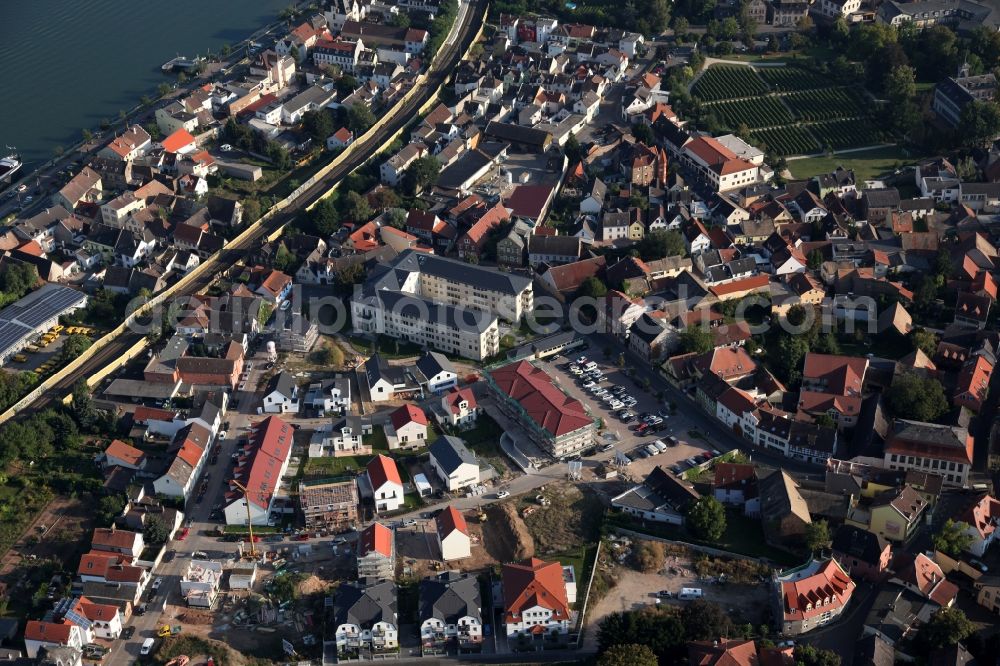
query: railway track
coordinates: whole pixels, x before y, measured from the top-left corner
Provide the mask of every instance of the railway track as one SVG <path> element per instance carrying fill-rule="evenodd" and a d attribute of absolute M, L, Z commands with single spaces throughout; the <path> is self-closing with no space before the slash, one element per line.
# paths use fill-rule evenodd
<path fill-rule="evenodd" d="M 384 146 L 388 138 L 404 127 L 416 117 L 419 110 L 455 69 L 461 56 L 465 53 L 483 20 L 487 6 L 483 0 L 472 0 L 456 39 L 442 45 L 439 58 L 421 87 L 421 91 L 403 104 L 392 109 L 393 117 L 381 130 L 357 144 L 350 158 L 345 160 L 322 179 L 301 194 L 280 213 L 269 219 L 252 234 L 238 243 L 222 251 L 220 255 L 210 261 L 211 269 L 174 296 L 180 298 L 196 294 L 208 287 L 222 273 L 240 260 L 265 237 L 270 235 L 302 213 L 306 208 L 319 199 L 349 173 L 364 164 L 370 157 Z M 68 394 L 79 379 L 90 376 L 138 342 L 144 335 L 137 333 L 126 333 L 104 347 L 78 369 L 64 378 L 25 408 L 19 416 L 29 415 L 43 409 Z M 456 20 L 462 18 L 461 11 Z"/>

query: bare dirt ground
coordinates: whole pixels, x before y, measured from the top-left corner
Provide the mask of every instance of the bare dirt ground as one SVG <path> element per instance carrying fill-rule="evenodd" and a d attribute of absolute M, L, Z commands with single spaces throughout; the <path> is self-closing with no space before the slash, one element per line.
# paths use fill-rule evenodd
<path fill-rule="evenodd" d="M 617 566 L 614 570 L 615 586 L 588 611 L 587 624 L 591 629 L 586 635 L 587 642 L 596 640 L 597 628 L 603 618 L 613 613 L 637 609 L 657 603 L 656 592 L 668 589 L 675 597 L 661 600 L 661 604 L 679 606 L 686 602 L 676 599 L 677 594 L 684 586 L 703 589 L 705 601 L 719 603 L 735 622 L 751 622 L 757 625 L 761 622 L 768 606 L 768 585 L 759 582 L 744 584 L 730 583 L 720 584 L 698 574 L 698 567 L 688 553 L 680 554 L 668 552 L 663 569 L 655 573 L 643 573 L 627 566 Z"/>
<path fill-rule="evenodd" d="M 64 566 L 78 554 L 84 536 L 92 531 L 94 522 L 92 507 L 88 508 L 80 499 L 57 497 L 45 507 L 12 547 L 0 558 L 0 578 L 7 576 L 11 573 L 25 560 L 41 560 L 52 559 L 60 561 Z"/>
<path fill-rule="evenodd" d="M 475 511 L 464 512 L 472 542 L 471 549 L 471 557 L 447 562 L 441 562 L 437 546 L 434 521 L 427 521 L 410 528 L 397 528 L 397 553 L 402 566 L 410 575 L 420 578 L 448 569 L 466 572 L 480 572 L 504 560 L 497 560 L 483 544 L 484 525 Z"/>
<path fill-rule="evenodd" d="M 540 493 L 549 504 L 545 506 L 536 506 L 533 501 L 526 508 L 532 512 L 525 517 L 524 521 L 533 539 L 538 553 L 544 554 L 564 552 L 587 543 L 592 543 L 598 535 L 600 522 L 603 514 L 603 507 L 600 500 L 595 494 L 582 491 L 580 487 L 572 483 L 563 481 L 545 485 L 545 491 Z"/>
<path fill-rule="evenodd" d="M 535 542 L 524 521 L 518 513 L 516 504 L 512 501 L 491 505 L 486 509 L 487 521 L 483 531 L 484 545 L 487 552 L 498 562 L 510 562 L 531 557 L 535 554 Z"/>

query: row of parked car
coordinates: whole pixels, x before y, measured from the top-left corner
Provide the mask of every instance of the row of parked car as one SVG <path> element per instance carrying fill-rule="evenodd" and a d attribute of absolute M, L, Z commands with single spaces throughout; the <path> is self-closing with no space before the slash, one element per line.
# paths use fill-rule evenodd
<path fill-rule="evenodd" d="M 675 475 L 679 476 L 689 469 L 703 465 L 721 453 L 717 450 L 713 449 L 678 462 L 670 468 Z"/>
<path fill-rule="evenodd" d="M 605 375 L 596 362 L 588 360 L 584 355 L 568 365 L 568 371 L 575 376 L 583 388 L 589 391 L 594 397 L 599 399 L 606 404 L 609 409 L 626 422 L 634 420 L 634 416 L 629 410 L 637 404 L 638 400 L 628 393 L 628 389 L 619 385 L 613 385 L 609 387 L 602 386 L 601 382 L 605 379 Z"/>

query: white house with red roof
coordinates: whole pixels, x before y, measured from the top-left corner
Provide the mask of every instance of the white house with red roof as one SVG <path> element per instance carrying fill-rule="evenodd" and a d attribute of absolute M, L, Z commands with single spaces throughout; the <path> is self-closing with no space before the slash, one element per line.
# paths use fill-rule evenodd
<path fill-rule="evenodd" d="M 36 658 L 40 649 L 61 646 L 80 648 L 96 639 L 115 640 L 121 635 L 124 619 L 119 606 L 96 603 L 84 596 L 74 598 L 64 598 L 57 603 L 46 620 L 34 620 L 27 623 L 24 636 L 27 657 Z"/>
<path fill-rule="evenodd" d="M 152 146 L 151 135 L 141 125 L 133 125 L 124 133 L 115 137 L 99 151 L 98 156 L 103 158 L 120 161 L 129 162 L 143 155 Z"/>
<path fill-rule="evenodd" d="M 114 439 L 101 455 L 101 463 L 105 468 L 117 466 L 134 470 L 140 470 L 144 468 L 146 463 L 146 458 L 144 452 L 120 440 Z"/>
<path fill-rule="evenodd" d="M 812 560 L 801 566 L 773 574 L 772 581 L 776 617 L 781 619 L 780 631 L 783 635 L 790 636 L 802 634 L 824 625 L 837 618 L 847 606 L 856 586 L 848 574 L 835 559 L 821 560 Z"/>
<path fill-rule="evenodd" d="M 463 515 L 453 506 L 449 506 L 435 518 L 436 534 L 442 561 L 448 561 L 471 557 L 471 540 L 467 523 Z"/>
<path fill-rule="evenodd" d="M 393 580 L 395 575 L 395 534 L 394 530 L 381 523 L 376 521 L 363 530 L 360 534 L 357 544 L 357 557 L 358 579 L 366 579 Z"/>
<path fill-rule="evenodd" d="M 161 141 L 161 146 L 165 152 L 180 155 L 192 153 L 197 149 L 197 145 L 195 137 L 185 129 L 182 128 L 175 131 Z"/>
<path fill-rule="evenodd" d="M 328 137 L 326 141 L 327 150 L 336 150 L 344 148 L 350 145 L 354 140 L 354 134 L 348 127 L 342 127 L 329 137 Z"/>
<path fill-rule="evenodd" d="M 400 474 L 395 462 L 392 458 L 380 454 L 371 460 L 366 467 L 366 477 L 373 496 L 376 512 L 382 513 L 396 510 L 402 506 L 404 499 L 404 491 Z"/>
<path fill-rule="evenodd" d="M 405 448 L 418 448 L 426 444 L 429 421 L 426 414 L 421 408 L 411 404 L 406 404 L 391 413 L 389 421 L 385 426 L 385 433 L 389 449 L 394 450 Z"/>
<path fill-rule="evenodd" d="M 82 556 L 77 572 L 78 579 L 84 583 L 92 582 L 97 583 L 111 584 L 119 588 L 132 587 L 136 590 L 134 602 L 138 600 L 150 580 L 149 569 L 131 564 L 133 558 L 121 554 L 97 550 L 93 550 Z"/>
<path fill-rule="evenodd" d="M 689 141 L 684 147 L 681 153 L 681 161 L 695 171 L 702 181 L 717 192 L 723 192 L 756 183 L 759 177 L 759 166 L 741 158 L 713 137 L 703 136 Z"/>
<path fill-rule="evenodd" d="M 998 526 L 1000 526 L 1000 501 L 987 494 L 980 497 L 954 516 L 952 520 L 968 525 L 966 532 L 974 539 L 966 550 L 976 557 L 983 557 L 989 548 L 998 538 Z"/>
<path fill-rule="evenodd" d="M 26 656 L 31 659 L 36 659 L 41 648 L 67 646 L 79 649 L 89 641 L 83 628 L 72 623 L 55 622 L 32 620 L 27 622 L 24 633 L 25 651 Z"/>
<path fill-rule="evenodd" d="M 453 427 L 458 428 L 470 427 L 474 425 L 481 410 L 478 404 L 473 391 L 469 386 L 461 389 L 453 388 L 441 398 L 441 404 L 445 417 L 446 422 Z"/>
<path fill-rule="evenodd" d="M 196 480 L 204 466 L 207 456 L 205 455 L 210 443 L 212 432 L 198 423 L 191 423 L 178 431 L 168 450 L 173 457 L 164 473 L 152 482 L 156 494 L 180 498 L 186 501 L 194 490 Z"/>
<path fill-rule="evenodd" d="M 553 382 L 551 377 L 543 370 L 523 360 L 496 369 L 486 374 L 485 378 L 499 398 L 498 405 L 507 416 L 526 426 L 536 443 L 555 457 L 562 457 L 585 449 L 593 444 L 596 423 L 580 401 L 562 392 Z"/>
<path fill-rule="evenodd" d="M 507 636 L 543 636 L 547 634 L 564 635 L 569 632 L 571 621 L 569 604 L 576 601 L 576 587 L 573 566 L 564 567 L 558 562 L 547 562 L 533 557 L 521 562 L 502 566 L 501 583 L 503 603 L 503 618 Z"/>
<path fill-rule="evenodd" d="M 123 555 L 133 558 L 138 558 L 144 549 L 145 545 L 142 533 L 140 533 L 112 528 L 97 528 L 93 531 L 91 546 L 93 550 Z"/>
<path fill-rule="evenodd" d="M 227 504 L 223 510 L 228 525 L 247 525 L 249 507 L 249 519 L 252 525 L 266 525 L 275 502 L 277 492 L 287 468 L 293 443 L 294 429 L 279 417 L 272 416 L 252 426 L 248 450 L 238 457 L 233 477 L 247 489 L 246 494 L 232 483 L 226 496 Z"/>

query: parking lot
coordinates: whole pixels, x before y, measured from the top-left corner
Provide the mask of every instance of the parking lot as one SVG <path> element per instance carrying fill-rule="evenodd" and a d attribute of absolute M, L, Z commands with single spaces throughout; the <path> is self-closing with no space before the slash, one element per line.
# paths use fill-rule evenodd
<path fill-rule="evenodd" d="M 668 469 L 677 464 L 682 472 L 692 465 L 682 462 L 697 456 L 712 456 L 712 448 L 708 442 L 690 437 L 685 420 L 674 413 L 652 393 L 631 378 L 613 362 L 587 350 L 585 363 L 593 363 L 602 375 L 595 379 L 582 375 L 575 375 L 570 368 L 582 357 L 580 353 L 539 362 L 541 366 L 559 387 L 572 397 L 580 400 L 595 418 L 601 418 L 605 426 L 605 436 L 599 439 L 597 460 L 608 461 L 613 460 L 616 451 L 626 455 L 632 461 L 627 470 L 632 478 L 643 478 L 658 465 Z M 636 404 L 623 408 L 634 417 L 626 421 L 619 417 L 616 403 L 604 400 L 596 390 L 604 389 L 614 397 L 614 386 L 620 396 L 633 398 Z M 658 452 L 654 455 L 645 452 L 646 447 L 661 442 Z M 655 423 L 651 426 L 642 428 L 644 415 Z"/>

